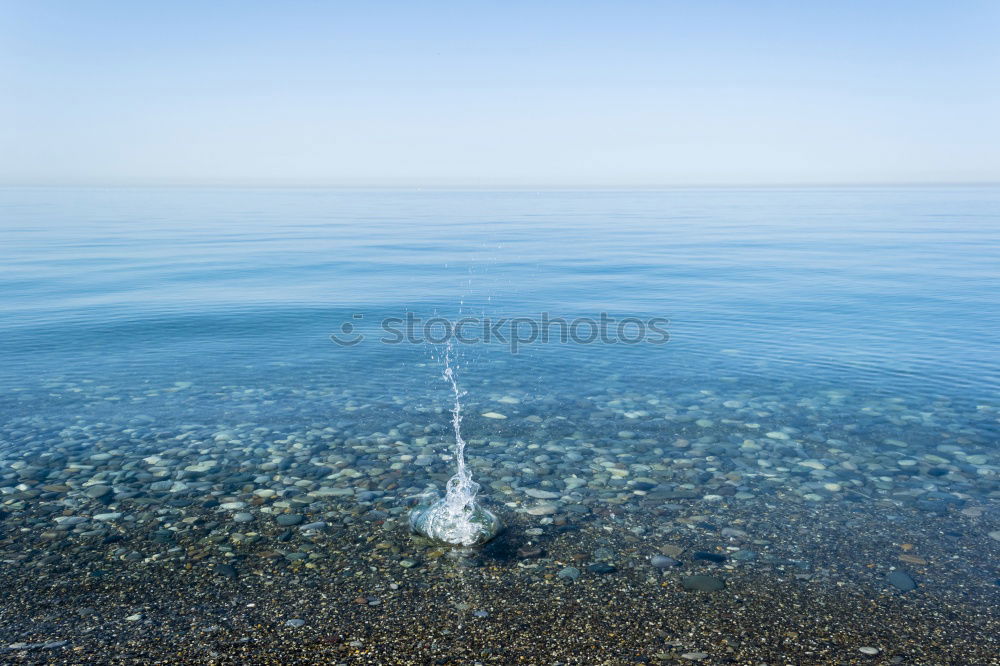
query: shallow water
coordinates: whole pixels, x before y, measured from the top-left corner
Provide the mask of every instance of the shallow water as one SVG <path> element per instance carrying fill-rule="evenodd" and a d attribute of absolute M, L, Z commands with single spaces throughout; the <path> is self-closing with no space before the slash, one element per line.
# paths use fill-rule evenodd
<path fill-rule="evenodd" d="M 590 562 L 607 561 L 679 585 L 647 561 L 665 545 L 682 543 L 688 574 L 715 563 L 690 556 L 690 534 L 708 529 L 731 575 L 762 575 L 761 559 L 792 563 L 797 545 L 755 533 L 755 523 L 780 525 L 788 516 L 844 522 L 828 552 L 805 566 L 806 576 L 842 564 L 855 539 L 884 545 L 872 589 L 885 587 L 886 577 L 902 565 L 926 588 L 938 582 L 979 609 L 997 589 L 989 558 L 997 543 L 997 415 L 1000 380 L 1000 188 L 700 189 L 647 192 L 489 192 L 188 189 L 0 189 L 0 351 L 0 510 L 8 565 L 50 548 L 183 569 L 195 554 L 176 545 L 190 539 L 201 558 L 241 561 L 285 529 L 283 513 L 324 527 L 296 532 L 266 552 L 323 566 L 323 541 L 360 528 L 394 536 L 378 553 L 416 582 L 440 578 L 437 550 L 405 535 L 405 515 L 420 492 L 442 485 L 454 470 L 449 427 L 450 387 L 441 379 L 440 344 L 382 344 L 384 317 L 541 317 L 668 318 L 668 344 L 524 344 L 515 355 L 507 343 L 456 345 L 470 467 L 488 505 L 508 523 L 511 550 L 554 538 L 530 575 L 561 584 L 575 548 Z M 893 539 L 858 527 L 880 523 L 910 525 L 911 538 L 952 566 L 951 574 L 913 568 Z M 366 339 L 349 348 L 330 341 L 346 321 Z M 141 548 L 102 542 L 115 535 L 148 535 Z M 967 564 L 968 590 L 954 591 L 955 562 Z M 8 625 L 3 640 L 20 641 L 26 629 Z M 604 596 L 625 590 L 603 576 Z M 632 555 L 594 553 L 628 544 Z"/>

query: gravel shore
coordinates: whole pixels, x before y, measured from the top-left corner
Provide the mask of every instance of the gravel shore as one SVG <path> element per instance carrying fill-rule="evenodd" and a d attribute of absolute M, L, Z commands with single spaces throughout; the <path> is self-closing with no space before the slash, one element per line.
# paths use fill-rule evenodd
<path fill-rule="evenodd" d="M 387 664 L 1000 664 L 1000 518 L 991 411 L 941 402 L 935 409 L 832 393 L 803 395 L 795 405 L 744 391 L 630 394 L 615 390 L 541 397 L 480 387 L 467 405 L 470 461 L 486 503 L 508 528 L 480 551 L 457 551 L 409 534 L 406 515 L 429 487 L 441 488 L 453 469 L 445 408 L 404 398 L 375 402 L 344 392 L 234 387 L 203 392 L 183 382 L 145 393 L 170 405 L 225 403 L 238 415 L 224 422 L 173 422 L 136 414 L 117 422 L 105 403 L 139 398 L 54 382 L 51 394 L 71 397 L 75 417 L 12 416 L 0 429 L 0 662 L 52 664 L 246 663 Z M 252 418 L 252 404 L 266 405 L 273 419 Z M 830 418 L 834 408 L 856 416 L 851 422 Z"/>

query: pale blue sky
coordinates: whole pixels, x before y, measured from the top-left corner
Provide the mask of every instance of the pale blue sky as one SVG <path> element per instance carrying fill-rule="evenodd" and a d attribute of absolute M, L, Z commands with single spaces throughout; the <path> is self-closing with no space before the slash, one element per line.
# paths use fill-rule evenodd
<path fill-rule="evenodd" d="M 693 184 L 947 182 L 1000 182 L 1000 1 L 726 2 L 276 2 L 0 1 L 0 184 L 203 184 L 446 186 L 668 186 Z"/>

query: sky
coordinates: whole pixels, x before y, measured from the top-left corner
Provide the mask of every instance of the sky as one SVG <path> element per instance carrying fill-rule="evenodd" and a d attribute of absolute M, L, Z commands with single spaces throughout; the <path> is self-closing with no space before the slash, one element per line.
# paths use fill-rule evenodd
<path fill-rule="evenodd" d="M 1000 182 L 1000 2 L 899 0 L 818 2 L 751 1 L 463 2 L 218 1 L 0 0 L 0 185 L 204 185 L 447 187 L 665 187 L 669 186 Z"/>

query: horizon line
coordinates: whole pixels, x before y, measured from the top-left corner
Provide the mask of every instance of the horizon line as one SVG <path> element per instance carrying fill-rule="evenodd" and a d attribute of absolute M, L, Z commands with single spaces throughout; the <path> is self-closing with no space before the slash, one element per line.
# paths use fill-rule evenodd
<path fill-rule="evenodd" d="M 957 187 L 1000 187 L 1000 180 L 988 181 L 884 181 L 862 182 L 855 181 L 777 182 L 760 182 L 648 184 L 557 184 L 486 183 L 476 184 L 448 183 L 402 183 L 394 184 L 372 183 L 308 183 L 220 182 L 94 182 L 90 183 L 52 182 L 36 183 L 0 182 L 0 189 L 235 189 L 306 189 L 355 190 L 520 191 L 645 191 L 695 189 L 712 189 L 857 188 Z"/>

